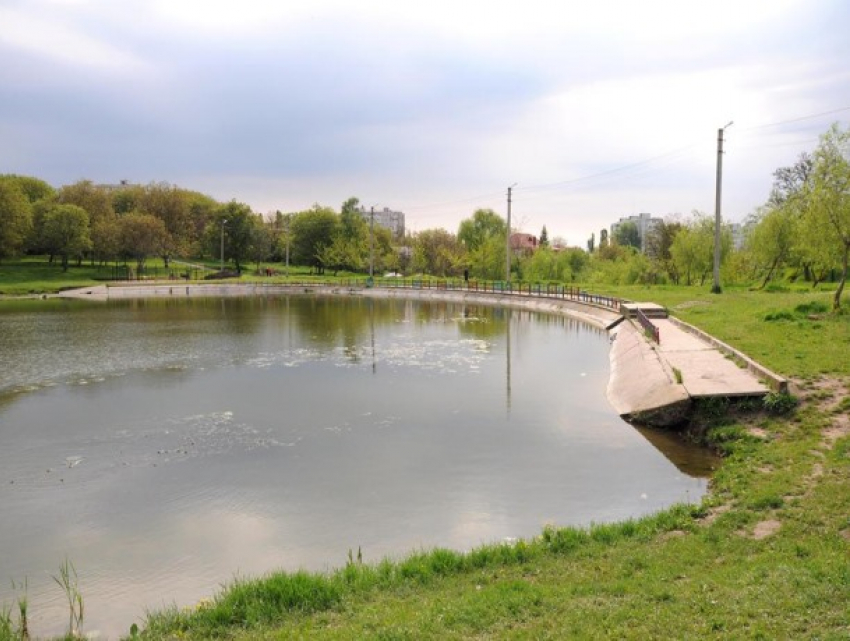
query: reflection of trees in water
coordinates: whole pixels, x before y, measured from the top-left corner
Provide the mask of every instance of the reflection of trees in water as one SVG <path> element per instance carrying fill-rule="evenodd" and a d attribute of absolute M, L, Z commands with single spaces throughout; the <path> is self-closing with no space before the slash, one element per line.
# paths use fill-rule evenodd
<path fill-rule="evenodd" d="M 384 325 L 389 325 L 404 317 L 405 301 L 379 300 L 358 297 L 348 298 L 305 296 L 290 298 L 290 320 L 305 340 L 319 347 L 330 349 L 341 346 L 346 357 L 355 362 L 360 361 L 362 346 L 373 339 L 374 329 Z"/>

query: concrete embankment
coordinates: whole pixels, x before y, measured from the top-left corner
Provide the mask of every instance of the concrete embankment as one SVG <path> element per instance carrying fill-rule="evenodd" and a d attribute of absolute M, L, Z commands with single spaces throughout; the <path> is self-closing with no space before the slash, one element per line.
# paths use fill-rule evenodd
<path fill-rule="evenodd" d="M 520 308 L 572 317 L 608 332 L 611 340 L 610 358 L 611 370 L 607 393 L 609 401 L 616 411 L 628 421 L 659 426 L 675 425 L 687 419 L 694 398 L 717 396 L 757 396 L 766 394 L 769 390 L 757 373 L 768 371 L 739 353 L 749 367 L 742 368 L 726 357 L 715 339 L 679 322 L 656 321 L 661 326 L 661 344 L 650 342 L 642 328 L 609 307 L 566 299 L 540 296 L 431 288 L 368 288 L 327 285 L 255 284 L 194 284 L 160 283 L 144 285 L 99 286 L 64 292 L 59 296 L 95 300 L 159 297 L 185 298 L 245 296 L 315 295 L 367 297 L 387 299 L 398 298 Z"/>
<path fill-rule="evenodd" d="M 543 312 L 568 315 L 605 330 L 615 326 L 623 318 L 618 312 L 602 306 L 565 299 L 540 297 L 512 294 L 431 288 L 369 288 L 328 285 L 248 284 L 203 284 L 157 283 L 87 287 L 63 292 L 57 295 L 61 297 L 94 300 L 125 299 L 157 297 L 186 298 L 247 296 L 306 295 L 350 296 L 390 299 L 395 298 L 457 302 L 461 303 L 515 307 Z"/>
<path fill-rule="evenodd" d="M 683 385 L 678 383 L 675 373 L 656 348 L 645 336 L 642 328 L 636 326 L 630 321 L 624 321 L 611 331 L 611 349 L 609 354 L 611 369 L 607 393 L 609 401 L 617 412 L 626 419 L 635 422 L 661 426 L 677 424 L 686 419 L 691 407 L 691 396 Z"/>

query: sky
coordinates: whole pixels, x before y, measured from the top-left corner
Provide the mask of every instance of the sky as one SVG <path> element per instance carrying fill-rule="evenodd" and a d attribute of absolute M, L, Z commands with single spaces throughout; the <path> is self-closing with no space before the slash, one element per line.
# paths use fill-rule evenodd
<path fill-rule="evenodd" d="M 512 186 L 511 223 L 518 230 L 557 237 L 579 246 L 621 217 L 647 212 L 662 217 L 714 212 L 718 129 L 724 129 L 722 212 L 726 220 L 741 221 L 767 200 L 775 168 L 793 164 L 802 151 L 812 151 L 831 123 L 850 123 L 850 4 L 844 0 L 715 0 L 699 3 L 682 0 L 524 0 L 432 0 L 416 3 L 382 0 L 0 0 L 0 172 L 36 176 L 57 187 L 87 178 L 97 184 L 166 182 L 251 206 L 258 213 L 301 211 L 317 203 L 337 209 L 352 195 L 365 206 L 405 211 L 408 231 L 440 227 L 453 231 L 479 207 L 507 215 L 507 189 Z"/>

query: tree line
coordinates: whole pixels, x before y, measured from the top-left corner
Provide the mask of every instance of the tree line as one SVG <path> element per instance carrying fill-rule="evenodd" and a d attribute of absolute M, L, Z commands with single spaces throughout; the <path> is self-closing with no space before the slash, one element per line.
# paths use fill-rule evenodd
<path fill-rule="evenodd" d="M 102 187 L 85 180 L 56 189 L 36 177 L 0 175 L 0 261 L 23 254 L 47 255 L 66 269 L 72 261 L 104 264 L 115 259 L 133 263 L 141 272 L 148 257 L 160 257 L 167 267 L 172 258 L 220 259 L 240 272 L 247 263 L 281 262 L 313 268 L 315 273 L 359 272 L 425 274 L 440 277 L 505 278 L 507 225 L 502 217 L 490 209 L 480 209 L 461 221 L 456 233 L 435 227 L 396 239 L 385 227 L 370 227 L 357 198 L 348 198 L 338 210 L 317 204 L 304 211 L 261 215 L 242 202 L 221 203 L 204 194 L 164 183 Z M 802 154 L 794 165 L 776 169 L 769 199 L 746 219 L 744 245 L 734 248 L 730 226 L 721 228 L 722 280 L 727 283 L 755 283 L 762 288 L 775 279 L 803 280 L 815 286 L 829 278 L 837 282 L 833 306 L 839 308 L 847 275 L 850 250 L 850 131 L 834 125 L 824 134 L 814 152 Z M 634 223 L 622 223 L 612 236 L 605 228 L 588 240 L 586 248 L 567 248 L 559 238 L 550 242 L 544 225 L 537 250 L 516 250 L 511 277 L 521 281 L 600 284 L 704 284 L 713 268 L 714 217 L 695 211 L 689 216 L 670 214 L 642 237 Z"/>

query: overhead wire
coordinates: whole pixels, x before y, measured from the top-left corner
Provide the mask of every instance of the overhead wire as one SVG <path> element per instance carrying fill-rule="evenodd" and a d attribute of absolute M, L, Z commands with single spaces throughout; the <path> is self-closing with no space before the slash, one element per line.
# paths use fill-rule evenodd
<path fill-rule="evenodd" d="M 544 196 L 546 191 L 559 190 L 570 191 L 628 176 L 644 176 L 681 162 L 687 153 L 704 144 L 703 142 L 696 142 L 638 161 L 592 173 L 552 182 L 528 185 L 518 185 L 513 189 L 527 199 L 532 199 Z M 752 132 L 764 132 L 755 137 L 779 135 L 781 132 L 770 133 L 765 130 L 845 112 L 850 110 L 850 106 L 838 108 L 774 122 L 737 129 L 744 135 Z M 489 201 L 504 196 L 505 190 L 500 190 L 472 197 L 412 206 L 407 208 L 410 212 L 419 211 L 418 217 L 428 217 L 424 210 Z M 758 144 L 761 148 L 789 146 L 815 142 L 808 139 L 803 141 L 784 142 L 773 145 Z"/>

